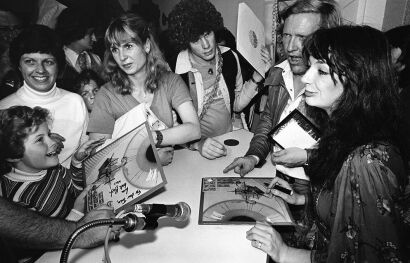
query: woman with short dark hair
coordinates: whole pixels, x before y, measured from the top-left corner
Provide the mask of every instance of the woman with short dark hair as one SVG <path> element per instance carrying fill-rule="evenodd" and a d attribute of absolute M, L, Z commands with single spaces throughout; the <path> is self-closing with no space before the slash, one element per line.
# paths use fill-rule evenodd
<path fill-rule="evenodd" d="M 40 25 L 33 25 L 25 29 L 12 41 L 9 52 L 10 60 L 16 71 L 21 73 L 23 84 L 17 91 L 0 101 L 0 109 L 5 109 L 17 105 L 33 107 L 38 106 L 48 109 L 52 115 L 53 123 L 52 132 L 60 134 L 66 139 L 62 151 L 59 156 L 60 162 L 65 166 L 69 166 L 72 155 L 79 146 L 81 141 L 85 141 L 87 138 L 85 134 L 87 123 L 87 109 L 81 97 L 77 94 L 58 88 L 56 84 L 59 69 L 64 63 L 65 58 L 61 42 L 55 32 L 46 26 Z"/>

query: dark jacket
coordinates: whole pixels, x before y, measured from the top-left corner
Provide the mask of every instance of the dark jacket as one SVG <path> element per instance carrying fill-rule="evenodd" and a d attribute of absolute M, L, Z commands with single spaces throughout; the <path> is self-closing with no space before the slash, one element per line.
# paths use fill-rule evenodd
<path fill-rule="evenodd" d="M 268 76 L 264 82 L 265 86 L 268 86 L 268 96 L 265 108 L 260 115 L 260 119 L 255 131 L 246 155 L 256 155 L 261 160 L 265 160 L 272 148 L 272 146 L 268 139 L 268 134 L 278 123 L 281 115 L 290 97 L 290 96 L 286 89 L 282 74 L 282 69 L 278 67 L 274 67 L 270 69 Z"/>

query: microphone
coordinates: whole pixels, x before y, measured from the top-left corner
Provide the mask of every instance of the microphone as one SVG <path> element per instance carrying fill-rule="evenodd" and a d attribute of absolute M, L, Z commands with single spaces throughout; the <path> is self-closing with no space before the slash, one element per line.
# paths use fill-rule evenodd
<path fill-rule="evenodd" d="M 128 212 L 135 212 L 144 214 L 147 217 L 152 217 L 157 218 L 165 216 L 173 218 L 177 221 L 182 222 L 187 220 L 190 216 L 191 212 L 191 208 L 187 203 L 183 202 L 178 203 L 173 205 L 157 204 L 136 204 L 133 210 Z"/>

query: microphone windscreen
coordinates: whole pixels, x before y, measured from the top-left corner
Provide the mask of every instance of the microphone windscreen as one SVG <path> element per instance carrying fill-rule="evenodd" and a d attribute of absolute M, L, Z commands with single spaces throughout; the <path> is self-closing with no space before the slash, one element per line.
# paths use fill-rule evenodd
<path fill-rule="evenodd" d="M 187 203 L 183 202 L 179 202 L 178 204 L 180 208 L 180 215 L 176 217 L 175 218 L 176 221 L 183 222 L 189 219 L 191 213 L 191 209 L 189 205 Z"/>

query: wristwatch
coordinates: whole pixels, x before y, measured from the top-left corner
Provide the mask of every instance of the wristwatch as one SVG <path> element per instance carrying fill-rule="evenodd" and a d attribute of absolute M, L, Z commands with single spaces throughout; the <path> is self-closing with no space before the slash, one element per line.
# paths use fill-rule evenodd
<path fill-rule="evenodd" d="M 163 140 L 163 135 L 161 131 L 156 130 L 155 132 L 156 134 L 156 141 L 157 141 L 155 145 L 157 148 L 160 147 L 161 144 Z"/>

